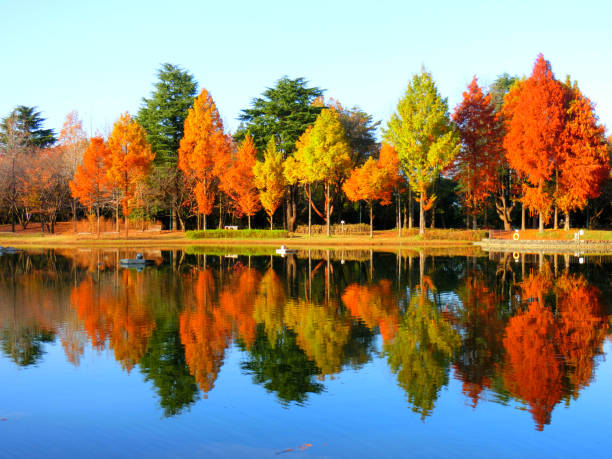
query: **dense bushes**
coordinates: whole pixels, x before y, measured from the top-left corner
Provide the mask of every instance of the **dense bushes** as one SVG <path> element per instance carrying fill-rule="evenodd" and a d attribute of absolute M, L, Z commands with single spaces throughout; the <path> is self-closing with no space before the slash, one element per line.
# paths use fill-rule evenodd
<path fill-rule="evenodd" d="M 420 229 L 416 228 L 410 229 L 402 229 L 402 237 L 412 237 L 416 239 L 429 240 L 446 240 L 469 241 L 479 241 L 488 236 L 488 230 L 466 230 L 444 229 L 426 229 L 424 237 L 420 237 L 418 233 Z"/>
<path fill-rule="evenodd" d="M 186 232 L 186 237 L 189 239 L 207 239 L 238 238 L 236 239 L 247 238 L 259 239 L 270 238 L 283 238 L 288 236 L 288 232 L 283 230 L 264 230 L 260 229 L 228 230 L 223 230 L 215 229 L 213 230 L 195 230 Z"/>

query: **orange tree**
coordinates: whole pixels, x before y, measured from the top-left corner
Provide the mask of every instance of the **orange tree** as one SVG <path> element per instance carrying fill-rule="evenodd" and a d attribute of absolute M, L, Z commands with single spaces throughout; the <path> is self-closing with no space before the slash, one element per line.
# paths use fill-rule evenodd
<path fill-rule="evenodd" d="M 248 219 L 248 228 L 251 229 L 251 218 L 261 207 L 258 190 L 255 184 L 254 174 L 253 170 L 256 163 L 256 150 L 251 136 L 247 134 L 237 150 L 236 155 L 222 179 L 222 188 L 233 201 L 234 211 L 237 216 L 241 216 L 246 215 Z"/>
<path fill-rule="evenodd" d="M 89 209 L 90 214 L 95 210 L 97 218 L 97 235 L 100 236 L 100 210 L 109 195 L 109 184 L 107 175 L 107 171 L 110 166 L 111 153 L 101 137 L 93 137 L 84 153 L 82 163 L 76 167 L 76 171 L 73 178 L 69 183 L 70 188 L 73 198 L 78 200 Z"/>
<path fill-rule="evenodd" d="M 399 167 L 399 161 L 393 147 L 383 142 L 378 161 L 370 157 L 361 167 L 353 169 L 350 176 L 343 185 L 343 189 L 348 199 L 354 202 L 360 200 L 364 200 L 368 202 L 370 210 L 370 237 L 373 237 L 373 202 L 377 200 L 383 205 L 387 205 L 391 203 L 391 197 L 393 190 L 399 182 L 400 178 L 398 171 Z"/>
<path fill-rule="evenodd" d="M 226 169 L 230 151 L 230 142 L 223 130 L 223 124 L 211 95 L 204 89 L 194 101 L 193 107 L 189 109 L 185 122 L 184 135 L 180 142 L 180 147 L 178 153 L 178 166 L 193 183 L 198 215 L 203 215 L 203 226 L 206 230 L 206 218 L 213 210 L 219 177 Z"/>
<path fill-rule="evenodd" d="M 110 167 L 107 173 L 111 186 L 120 192 L 120 200 L 124 217 L 125 231 L 125 237 L 128 238 L 128 218 L 132 209 L 132 203 L 138 183 L 144 179 L 148 173 L 152 162 L 155 156 L 146 140 L 146 133 L 142 127 L 125 112 L 114 125 L 108 144 L 111 155 Z"/>
<path fill-rule="evenodd" d="M 585 209 L 588 198 L 596 198 L 601 192 L 601 187 L 610 172 L 608 146 L 605 136 L 605 128 L 599 124 L 591 101 L 582 94 L 576 85 L 567 88 L 570 100 L 563 131 L 561 137 L 562 144 L 559 156 L 559 177 L 556 196 L 555 196 L 559 209 L 565 213 L 565 229 L 570 230 L 570 211 Z"/>

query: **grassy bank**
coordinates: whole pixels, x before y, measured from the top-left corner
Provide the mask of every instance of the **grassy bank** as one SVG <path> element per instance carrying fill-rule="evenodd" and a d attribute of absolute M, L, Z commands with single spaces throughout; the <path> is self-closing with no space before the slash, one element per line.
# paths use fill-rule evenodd
<path fill-rule="evenodd" d="M 165 231 L 149 232 L 131 231 L 127 240 L 118 233 L 103 233 L 99 239 L 95 235 L 66 233 L 53 235 L 28 232 L 15 233 L 5 232 L 0 233 L 0 246 L 35 247 L 160 247 L 182 248 L 188 246 L 260 246 L 277 247 L 283 244 L 290 247 L 301 248 L 369 248 L 386 247 L 390 248 L 431 247 L 450 247 L 467 246 L 488 236 L 488 232 L 483 230 L 447 230 L 441 229 L 427 230 L 425 236 L 420 236 L 417 229 L 403 230 L 401 238 L 395 230 L 375 231 L 372 239 L 367 234 L 355 235 L 337 235 L 330 237 L 319 235 L 290 234 L 284 231 L 256 230 L 214 230 L 195 232 Z M 528 230 L 521 233 L 521 240 L 571 240 L 575 231 L 549 230 L 540 235 L 536 230 Z M 586 241 L 612 241 L 612 231 L 601 231 L 586 231 L 582 239 Z"/>
<path fill-rule="evenodd" d="M 322 235 L 308 236 L 288 233 L 284 231 L 254 230 L 237 230 L 210 230 L 210 233 L 169 231 L 155 232 L 130 232 L 128 240 L 115 233 L 103 233 L 99 239 L 94 235 L 69 233 L 53 235 L 36 233 L 0 233 L 0 246 L 37 247 L 177 247 L 205 245 L 214 246 L 218 245 L 231 246 L 264 246 L 277 247 L 283 244 L 291 247 L 336 248 L 340 247 L 355 248 L 398 247 L 404 246 L 427 247 L 450 247 L 471 245 L 473 240 L 478 240 L 472 232 L 463 232 L 455 230 L 447 230 L 448 237 L 444 238 L 444 230 L 434 230 L 424 238 L 406 231 L 400 239 L 396 231 L 375 231 L 373 239 L 366 235 L 340 235 L 329 237 Z"/>

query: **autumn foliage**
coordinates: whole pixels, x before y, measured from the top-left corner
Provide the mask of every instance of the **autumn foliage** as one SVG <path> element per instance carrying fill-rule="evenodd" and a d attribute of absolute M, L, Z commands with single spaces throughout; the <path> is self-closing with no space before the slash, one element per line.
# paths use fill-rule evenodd
<path fill-rule="evenodd" d="M 248 134 L 238 148 L 234 158 L 223 178 L 223 188 L 233 201 L 234 211 L 237 216 L 248 216 L 248 228 L 251 229 L 251 218 L 255 213 L 261 209 L 258 191 L 254 181 L 254 168 L 256 164 L 256 150 L 251 136 Z"/>
<path fill-rule="evenodd" d="M 155 156 L 146 140 L 146 133 L 142 127 L 125 112 L 114 125 L 112 133 L 108 140 L 108 147 L 111 153 L 110 164 L 107 174 L 111 186 L 119 191 L 125 226 L 125 235 L 128 236 L 128 218 L 133 208 L 133 202 L 138 184 L 144 179 L 150 170 L 151 164 Z"/>
<path fill-rule="evenodd" d="M 100 229 L 99 222 L 101 209 L 110 193 L 110 184 L 108 179 L 107 172 L 110 166 L 111 158 L 110 151 L 102 138 L 98 137 L 91 138 L 88 146 L 83 156 L 82 164 L 78 165 L 73 180 L 70 181 L 70 187 L 73 197 L 78 198 L 82 204 L 86 206 L 91 214 L 95 209 L 98 223 L 97 230 L 99 236 Z"/>
<path fill-rule="evenodd" d="M 378 160 L 370 158 L 360 167 L 353 169 L 350 176 L 343 185 L 343 189 L 348 199 L 352 201 L 364 200 L 368 202 L 370 209 L 370 238 L 373 234 L 373 201 L 379 201 L 381 205 L 387 205 L 391 203 L 391 195 L 395 188 L 398 187 L 402 179 L 399 173 L 399 162 L 396 151 L 389 144 L 383 143 L 380 152 Z"/>
<path fill-rule="evenodd" d="M 193 183 L 193 191 L 197 205 L 197 213 L 204 216 L 204 229 L 206 229 L 206 218 L 212 211 L 220 175 L 226 170 L 230 153 L 230 142 L 223 129 L 223 124 L 215 104 L 209 93 L 204 89 L 194 101 L 193 107 L 189 109 L 185 122 L 184 135 L 181 140 L 178 155 L 178 166 Z"/>
<path fill-rule="evenodd" d="M 474 215 L 482 211 L 486 201 L 499 187 L 498 170 L 503 157 L 502 140 L 503 135 L 502 126 L 498 121 L 491 100 L 491 94 L 484 95 L 478 84 L 475 76 L 463 96 L 463 100 L 456 108 L 452 117 L 457 126 L 461 139 L 461 148 L 455 159 L 451 169 L 455 179 L 459 182 L 464 205 L 468 214 Z"/>

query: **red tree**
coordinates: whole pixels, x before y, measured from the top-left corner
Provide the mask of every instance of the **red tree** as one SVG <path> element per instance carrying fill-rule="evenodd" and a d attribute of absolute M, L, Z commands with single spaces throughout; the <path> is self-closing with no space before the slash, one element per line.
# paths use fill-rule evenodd
<path fill-rule="evenodd" d="M 496 118 L 490 94 L 485 96 L 474 77 L 468 88 L 463 94 L 463 101 L 456 108 L 452 117 L 458 128 L 461 137 L 462 147 L 454 162 L 451 171 L 459 182 L 464 204 L 469 215 L 473 215 L 473 225 L 476 230 L 476 216 L 482 209 L 486 200 L 498 189 L 497 170 L 503 156 L 501 141 L 503 136 L 502 127 Z"/>
<path fill-rule="evenodd" d="M 550 217 L 552 205 L 552 197 L 546 188 L 547 182 L 552 178 L 560 146 L 560 136 L 564 126 L 566 94 L 562 84 L 555 79 L 549 62 L 540 54 L 537 59 L 530 77 L 521 85 L 521 89 L 514 103 L 504 108 L 507 122 L 507 131 L 503 142 L 510 165 L 526 179 L 523 189 L 523 203 L 533 213 L 539 213 L 539 227 L 542 232 L 544 221 Z"/>
<path fill-rule="evenodd" d="M 562 135 L 562 146 L 559 156 L 559 171 L 558 190 L 556 198 L 559 207 L 565 214 L 565 229 L 570 230 L 570 211 L 583 209 L 587 203 L 587 199 L 599 196 L 602 185 L 610 172 L 608 147 L 605 135 L 605 128 L 599 124 L 591 101 L 582 95 L 578 87 L 567 88 L 571 98 Z"/>

